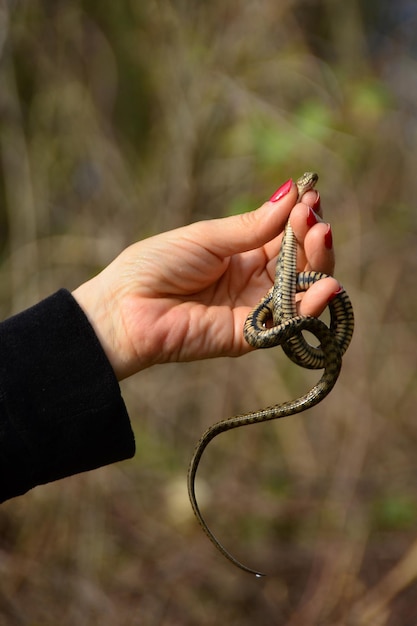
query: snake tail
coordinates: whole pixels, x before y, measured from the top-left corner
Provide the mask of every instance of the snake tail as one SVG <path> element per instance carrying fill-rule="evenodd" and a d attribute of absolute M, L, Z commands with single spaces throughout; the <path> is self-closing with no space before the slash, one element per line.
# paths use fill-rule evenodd
<path fill-rule="evenodd" d="M 324 355 L 324 372 L 317 384 L 303 396 L 294 401 L 289 401 L 257 411 L 239 415 L 220 421 L 211 426 L 204 432 L 197 445 L 190 463 L 187 480 L 189 497 L 195 515 L 203 530 L 214 545 L 229 561 L 242 570 L 260 577 L 265 576 L 263 573 L 244 565 L 228 552 L 209 528 L 204 519 L 198 505 L 195 490 L 195 482 L 198 465 L 207 446 L 218 434 L 240 427 L 280 418 L 296 414 L 316 405 L 326 397 L 333 387 L 339 375 L 342 361 L 341 352 L 333 333 L 323 322 L 313 317 L 298 317 L 293 320 L 288 333 L 294 332 L 295 327 L 297 331 L 308 330 L 319 339 Z"/>

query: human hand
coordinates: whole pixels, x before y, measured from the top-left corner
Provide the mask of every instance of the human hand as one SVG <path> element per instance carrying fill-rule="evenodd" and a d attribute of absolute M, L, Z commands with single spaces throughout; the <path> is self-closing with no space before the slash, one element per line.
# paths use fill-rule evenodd
<path fill-rule="evenodd" d="M 154 364 L 167 362 L 196 360 L 221 356 L 240 356 L 252 349 L 243 338 L 242 330 L 247 315 L 273 284 L 276 260 L 282 238 L 282 232 L 291 211 L 290 221 L 299 245 L 297 257 L 298 271 L 315 270 L 331 274 L 335 266 L 330 225 L 317 220 L 310 206 L 318 206 L 316 190 L 309 191 L 295 207 L 297 192 L 295 185 L 282 185 L 279 200 L 266 202 L 257 210 L 237 216 L 199 222 L 140 241 L 127 248 L 98 275 L 74 291 L 74 296 L 89 318 L 119 380 Z M 316 283 L 301 296 L 298 304 L 299 314 L 318 316 L 339 288 L 339 283 L 333 278 L 326 278 Z"/>

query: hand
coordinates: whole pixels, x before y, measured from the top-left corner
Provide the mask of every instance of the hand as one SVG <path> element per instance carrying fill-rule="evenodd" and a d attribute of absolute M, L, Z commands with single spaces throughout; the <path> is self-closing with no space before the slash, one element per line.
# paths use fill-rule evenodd
<path fill-rule="evenodd" d="M 273 284 L 276 260 L 286 220 L 291 212 L 290 220 L 299 245 L 297 261 L 299 271 L 312 269 L 331 274 L 334 267 L 334 256 L 329 225 L 319 221 L 312 225 L 315 214 L 307 207 L 317 201 L 317 191 L 309 191 L 295 207 L 297 193 L 294 183 L 282 198 L 275 202 L 268 201 L 256 211 L 226 218 L 199 222 L 140 241 L 127 248 L 97 276 L 75 290 L 73 294 L 89 318 L 119 380 L 154 364 L 177 361 L 188 361 L 220 356 L 240 356 L 252 349 L 244 340 L 242 330 L 246 316 Z M 298 306 L 300 314 L 319 315 L 326 306 L 329 299 L 339 288 L 339 283 L 332 277 L 316 283 L 301 296 Z"/>

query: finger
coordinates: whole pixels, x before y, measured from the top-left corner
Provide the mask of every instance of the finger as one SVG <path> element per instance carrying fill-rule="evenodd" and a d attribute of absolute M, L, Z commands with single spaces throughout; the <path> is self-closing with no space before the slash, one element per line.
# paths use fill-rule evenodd
<path fill-rule="evenodd" d="M 322 217 L 321 205 L 320 196 L 318 190 L 314 189 L 307 192 L 301 197 L 300 201 L 304 204 L 312 208 L 315 213 L 321 217 Z"/>
<path fill-rule="evenodd" d="M 225 218 L 201 222 L 188 226 L 188 234 L 198 238 L 199 243 L 211 252 L 224 258 L 234 254 L 258 248 L 275 238 L 282 231 L 296 200 L 298 194 L 293 181 L 289 181 L 279 189 L 283 189 L 287 185 L 285 193 L 276 199 L 279 194 L 279 190 L 271 197 L 275 200 L 266 202 L 259 208 L 251 212 Z"/>
<path fill-rule="evenodd" d="M 298 259 L 298 264 L 301 269 L 311 269 L 331 274 L 334 271 L 335 259 L 332 233 L 330 225 L 321 221 L 321 218 L 314 213 L 311 208 L 302 203 L 296 205 L 291 213 L 290 222 L 297 240 L 302 248 L 302 253 Z"/>
<path fill-rule="evenodd" d="M 304 253 L 306 258 L 306 262 L 304 266 L 304 270 L 313 270 L 330 274 L 334 273 L 335 259 L 332 238 L 331 226 L 329 224 L 319 223 L 310 229 L 305 238 L 304 243 Z"/>
<path fill-rule="evenodd" d="M 340 283 L 334 278 L 329 277 L 318 281 L 311 286 L 307 291 L 302 293 L 302 298 L 298 304 L 298 310 L 301 315 L 306 315 L 319 316 L 324 310 L 330 301 L 340 290 Z"/>

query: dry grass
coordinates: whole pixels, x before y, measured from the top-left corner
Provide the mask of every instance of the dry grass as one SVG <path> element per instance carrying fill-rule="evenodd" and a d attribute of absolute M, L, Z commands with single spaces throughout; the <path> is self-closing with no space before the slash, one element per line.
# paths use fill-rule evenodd
<path fill-rule="evenodd" d="M 354 301 L 357 325 L 339 382 L 328 400 L 308 414 L 222 436 L 211 445 L 201 464 L 199 489 L 208 521 L 235 555 L 270 574 L 261 582 L 234 570 L 216 553 L 193 519 L 185 489 L 185 474 L 195 441 L 209 424 L 222 417 L 292 397 L 310 385 L 317 375 L 292 367 L 278 350 L 239 359 L 152 368 L 122 384 L 136 433 L 138 452 L 133 461 L 49 485 L 3 505 L 0 510 L 0 625 L 127 626 L 261 625 L 392 626 L 417 623 L 416 369 L 417 365 L 415 274 L 417 164 L 416 61 L 412 55 L 410 21 L 392 23 L 380 8 L 353 2 L 295 1 L 163 2 L 23 1 L 0 5 L 1 82 L 0 101 L 0 308 L 3 318 L 63 286 L 74 287 L 112 259 L 130 241 L 195 220 L 257 207 L 285 178 L 313 167 L 320 173 L 323 208 L 333 226 L 338 254 L 337 274 Z"/>

